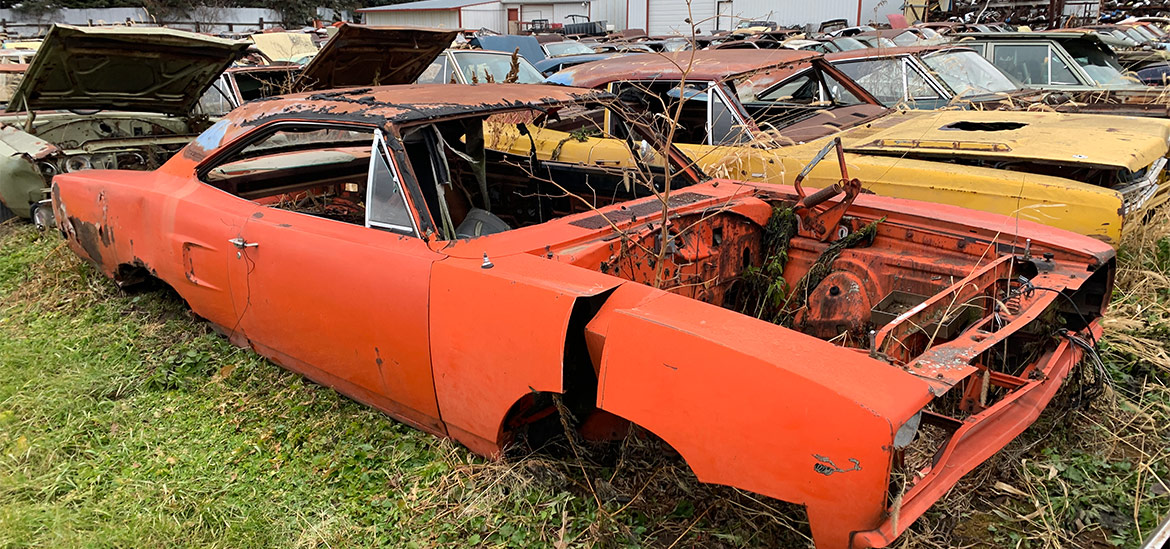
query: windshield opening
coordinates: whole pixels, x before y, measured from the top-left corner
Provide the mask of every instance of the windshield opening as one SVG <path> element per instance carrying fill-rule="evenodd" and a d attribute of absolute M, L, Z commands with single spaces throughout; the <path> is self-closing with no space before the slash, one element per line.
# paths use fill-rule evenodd
<path fill-rule="evenodd" d="M 908 61 L 898 57 L 864 59 L 837 63 L 836 67 L 864 88 L 886 106 L 892 106 L 904 103 L 917 108 L 921 102 L 923 108 L 936 108 L 946 100 L 939 95 L 923 75 L 908 65 Z"/>
<path fill-rule="evenodd" d="M 745 105 L 763 103 L 801 105 L 820 107 L 852 106 L 864 102 L 848 91 L 845 85 L 820 71 L 809 69 L 795 77 L 788 78 L 788 68 L 743 75 L 735 79 L 731 86 L 741 103 Z"/>
<path fill-rule="evenodd" d="M 953 93 L 956 97 L 960 98 L 1015 91 L 1019 87 L 1015 82 L 980 55 L 972 51 L 942 51 L 923 56 L 922 60 Z"/>
<path fill-rule="evenodd" d="M 512 69 L 512 56 L 483 52 L 466 51 L 466 52 L 453 52 L 456 64 L 468 83 L 504 82 Z M 524 58 L 519 57 L 519 71 L 515 82 L 522 83 L 542 83 L 544 78 L 540 72 Z"/>
<path fill-rule="evenodd" d="M 919 36 L 910 31 L 906 31 L 899 34 L 891 39 L 899 46 L 903 46 L 904 47 L 913 45 L 919 40 Z"/>
<path fill-rule="evenodd" d="M 815 66 L 795 74 L 789 68 L 777 69 L 739 76 L 730 84 L 744 111 L 748 114 L 765 136 L 780 138 L 776 145 L 781 146 L 788 142 L 804 142 L 822 137 L 861 122 L 879 112 L 884 112 L 884 108 L 862 99 L 851 93 L 844 83 Z"/>
<path fill-rule="evenodd" d="M 1140 26 L 1134 26 L 1136 27 L 1131 27 L 1138 35 L 1143 37 L 1142 42 L 1149 41 L 1156 41 L 1156 36 L 1154 35 L 1144 28 Z"/>

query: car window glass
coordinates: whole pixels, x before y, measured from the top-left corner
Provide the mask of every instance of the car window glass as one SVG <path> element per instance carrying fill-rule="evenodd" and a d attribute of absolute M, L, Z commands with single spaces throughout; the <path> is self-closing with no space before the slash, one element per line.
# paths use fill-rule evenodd
<path fill-rule="evenodd" d="M 392 168 L 389 159 L 389 155 L 381 132 L 377 132 L 371 149 L 369 180 L 367 187 L 369 195 L 366 208 L 367 226 L 389 229 L 402 234 L 418 235 L 413 228 L 413 218 L 407 203 L 401 182 Z"/>
<path fill-rule="evenodd" d="M 416 81 L 416 83 L 423 84 L 429 84 L 436 83 L 440 84 L 451 83 L 451 76 L 446 53 L 442 54 L 426 68 L 422 74 Z"/>
<path fill-rule="evenodd" d="M 575 41 L 563 41 L 544 44 L 544 48 L 549 56 L 554 57 L 570 55 L 574 55 L 591 54 L 595 53 L 593 49 L 585 45 Z"/>
<path fill-rule="evenodd" d="M 902 62 L 896 58 L 875 59 L 844 62 L 834 65 L 840 70 L 868 91 L 886 106 L 890 106 L 901 102 L 904 97 L 903 79 L 901 66 Z"/>
<path fill-rule="evenodd" d="M 1065 49 L 1090 77 L 1099 84 L 1109 86 L 1119 86 L 1134 85 L 1133 81 L 1126 78 L 1122 72 L 1122 67 L 1118 64 L 1113 55 L 1103 50 L 1103 46 L 1098 46 L 1091 42 L 1080 40 L 1075 40 L 1064 43 Z"/>
<path fill-rule="evenodd" d="M 909 46 L 914 44 L 918 41 L 919 37 L 911 32 L 904 32 L 899 34 L 892 39 L 897 46 Z"/>
<path fill-rule="evenodd" d="M 216 80 L 214 84 L 201 96 L 198 105 L 199 112 L 209 116 L 221 116 L 231 111 L 233 107 L 229 98 L 228 86 L 222 78 Z"/>
<path fill-rule="evenodd" d="M 467 83 L 505 82 L 512 70 L 512 55 L 489 52 L 465 51 L 452 52 L 455 57 L 455 62 Z M 527 59 L 518 56 L 517 60 L 518 66 L 515 82 L 522 83 L 542 83 L 545 77 Z"/>
<path fill-rule="evenodd" d="M 1068 66 L 1056 53 L 1051 47 L 1049 50 L 1049 60 L 1051 64 L 1051 74 L 1050 79 L 1052 84 L 1076 85 L 1078 83 L 1076 78 L 1072 71 Z"/>
<path fill-rule="evenodd" d="M 1075 77 L 1065 64 L 1052 56 L 1048 45 L 1042 44 L 1007 45 L 1002 44 L 995 47 L 993 61 L 996 66 L 1025 84 L 1034 85 L 1061 84 L 1077 84 Z"/>
<path fill-rule="evenodd" d="M 1010 78 L 984 58 L 974 52 L 950 50 L 925 54 L 921 59 L 951 90 L 957 97 L 969 97 L 997 93 L 1004 93 L 1013 91 L 1019 87 Z"/>
<path fill-rule="evenodd" d="M 794 103 L 799 104 L 812 104 L 822 100 L 819 90 L 819 84 L 814 74 L 810 71 L 806 73 L 780 85 L 753 99 L 761 101 Z"/>
<path fill-rule="evenodd" d="M 928 81 L 918 70 L 907 63 L 903 62 L 901 67 L 905 78 L 906 86 L 906 94 L 910 102 L 929 101 L 935 101 L 941 99 L 940 95 L 933 88 Z"/>
<path fill-rule="evenodd" d="M 824 83 L 828 90 L 831 99 L 837 106 L 846 106 L 859 105 L 865 103 L 854 94 L 841 82 L 833 76 L 824 72 L 822 75 Z"/>
<path fill-rule="evenodd" d="M 745 130 L 744 125 L 737 119 L 732 110 L 723 99 L 721 94 L 712 89 L 710 95 L 711 120 L 709 131 L 709 145 L 739 143 L 750 141 L 751 137 Z"/>

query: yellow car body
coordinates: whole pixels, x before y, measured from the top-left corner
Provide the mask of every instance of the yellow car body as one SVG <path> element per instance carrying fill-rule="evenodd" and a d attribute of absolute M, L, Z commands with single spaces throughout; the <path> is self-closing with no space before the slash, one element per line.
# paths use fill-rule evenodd
<path fill-rule="evenodd" d="M 746 114 L 750 106 L 737 105 L 747 139 L 741 144 L 690 143 L 675 141 L 708 175 L 792 185 L 795 177 L 832 138 L 842 138 L 850 177 L 859 178 L 867 191 L 882 195 L 955 205 L 1037 222 L 1091 236 L 1118 245 L 1125 221 L 1170 199 L 1170 186 L 1165 184 L 1170 122 L 1158 119 L 1034 112 L 970 111 L 892 111 L 873 108 L 864 101 L 859 106 L 818 112 L 806 123 L 772 132 L 760 130 L 768 125 Z M 533 130 L 538 157 L 628 165 L 633 160 L 624 141 L 596 138 L 568 143 L 564 131 Z M 806 178 L 804 185 L 817 189 L 835 183 L 842 177 L 836 162 L 821 162 Z M 843 81 L 848 79 L 805 51 L 779 54 L 790 64 L 809 64 Z M 645 77 L 624 57 L 626 77 L 621 84 L 670 80 L 661 69 Z M 687 91 L 695 96 L 717 92 L 718 78 L 693 73 L 688 82 L 701 87 Z M 601 80 L 595 75 L 606 61 L 577 66 L 574 75 L 563 83 Z M 530 145 L 526 137 L 509 145 L 515 152 L 527 153 Z M 717 52 L 696 52 L 697 61 L 720 60 Z M 724 88 L 722 99 L 728 104 L 736 101 Z M 778 62 L 756 62 L 764 71 Z M 851 91 L 861 99 L 869 97 L 865 90 Z M 1086 183 L 1093 178 L 1112 185 Z M 771 52 L 753 53 L 767 59 Z M 798 60 L 788 60 L 793 54 L 805 56 Z"/>
<path fill-rule="evenodd" d="M 1091 236 L 1116 245 L 1122 233 L 1122 200 L 1118 192 L 1056 177 L 952 164 L 846 153 L 849 176 L 861 179 L 865 191 L 885 196 L 956 205 L 972 209 L 1004 214 L 1016 219 L 1033 221 Z M 806 146 L 795 150 L 771 150 L 755 148 L 680 144 L 680 148 L 708 175 L 789 185 L 817 151 L 806 154 Z M 635 168 L 635 162 L 624 140 L 598 137 L 576 138 L 567 132 L 533 127 L 530 134 L 536 145 L 537 157 L 543 161 L 576 162 L 627 169 Z M 528 138 L 506 126 L 496 127 L 495 140 L 489 140 L 489 148 L 527 157 L 531 148 Z M 805 180 L 805 187 L 818 188 L 831 185 L 841 179 L 837 162 L 825 161 L 814 168 Z M 651 164 L 661 167 L 661 161 L 651 160 Z"/>

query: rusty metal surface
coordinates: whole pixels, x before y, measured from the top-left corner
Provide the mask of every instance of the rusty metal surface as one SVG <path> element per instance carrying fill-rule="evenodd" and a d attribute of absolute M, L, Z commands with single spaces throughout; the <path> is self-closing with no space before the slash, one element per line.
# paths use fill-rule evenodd
<path fill-rule="evenodd" d="M 487 112 L 497 112 L 511 108 L 545 108 L 585 100 L 601 100 L 611 97 L 608 93 L 595 90 L 521 84 L 502 84 L 471 86 L 440 84 L 430 84 L 311 92 L 254 100 L 233 111 L 230 120 L 222 121 L 192 143 L 182 154 L 190 158 L 201 158 L 212 150 L 269 121 L 300 118 L 306 121 L 335 121 L 376 126 L 385 126 L 453 116 L 473 116 Z"/>
<path fill-rule="evenodd" d="M 323 90 L 358 86 L 408 84 L 413 83 L 439 54 L 450 45 L 459 31 L 453 30 L 398 27 L 375 27 L 345 23 L 316 54 L 300 73 L 294 90 Z"/>
<path fill-rule="evenodd" d="M 721 179 L 697 183 L 674 195 L 665 213 L 657 197 L 626 200 L 480 237 L 446 241 L 429 232 L 420 238 L 304 214 L 241 198 L 199 181 L 196 170 L 262 123 L 285 122 L 384 128 L 396 167 L 413 173 L 398 133 L 401 124 L 482 116 L 508 109 L 555 106 L 597 96 L 579 89 L 494 85 L 383 88 L 256 102 L 235 113 L 191 154 L 178 154 L 157 172 L 77 172 L 54 180 L 54 209 L 70 248 L 119 282 L 141 271 L 165 281 L 232 341 L 422 430 L 451 437 L 482 455 L 499 455 L 542 395 L 560 394 L 586 411 L 639 424 L 670 443 L 702 481 L 729 485 L 806 506 L 818 548 L 886 546 L 968 472 L 1033 422 L 1082 352 L 1049 332 L 1052 322 L 1088 338 L 1108 302 L 1115 252 L 1095 239 L 989 213 L 864 194 L 852 198 L 828 243 L 800 231 L 787 243 L 783 283 L 796 288 L 845 235 L 867 233 L 871 237 L 836 253 L 829 276 L 807 288 L 809 302 L 789 328 L 736 311 L 744 275 L 764 263 L 763 237 L 775 211 L 796 206 L 802 197 L 793 187 Z M 1003 297 L 1002 324 L 986 312 L 944 342 L 913 328 L 948 302 Z M 895 435 L 916 419 L 948 427 L 948 437 L 919 449 L 938 458 L 908 466 Z M 870 307 L 895 290 L 932 297 L 884 326 L 871 326 Z M 1086 323 L 1056 315 L 1063 304 L 1042 294 L 1007 295 L 1021 273 L 1036 286 L 1062 291 L 1079 303 Z M 987 378 L 997 389 L 995 398 L 952 409 L 938 397 L 953 390 L 971 394 Z M 990 353 L 1021 348 L 1024 341 L 1036 342 L 1045 354 L 1020 356 L 1020 368 L 1001 366 Z M 907 478 L 899 509 L 890 491 L 892 478 Z M 426 210 L 410 188 L 407 209 L 420 219 Z M 874 327 L 884 331 L 875 349 L 863 337 Z M 665 215 L 671 244 L 660 243 Z"/>
<path fill-rule="evenodd" d="M 590 88 L 600 86 L 615 80 L 677 80 L 685 73 L 690 80 L 723 80 L 736 75 L 775 68 L 820 58 L 820 54 L 814 52 L 779 49 L 770 50 L 736 51 L 704 50 L 700 51 L 629 55 L 583 64 L 563 70 L 550 79 L 567 85 Z"/>
<path fill-rule="evenodd" d="M 888 57 L 900 55 L 919 55 L 939 51 L 961 50 L 966 51 L 974 51 L 960 43 L 956 44 L 878 48 L 850 50 L 825 54 L 824 58 L 830 62 L 839 60 L 878 57 Z"/>

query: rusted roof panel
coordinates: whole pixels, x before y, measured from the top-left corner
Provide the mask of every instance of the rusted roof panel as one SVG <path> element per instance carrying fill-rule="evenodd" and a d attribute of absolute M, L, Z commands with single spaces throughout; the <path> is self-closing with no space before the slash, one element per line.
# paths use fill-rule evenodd
<path fill-rule="evenodd" d="M 567 103 L 612 98 L 611 94 L 595 90 L 533 84 L 499 84 L 485 85 L 435 84 L 369 87 L 276 96 L 251 101 L 236 109 L 188 146 L 187 155 L 198 157 L 258 126 L 276 120 L 345 121 L 382 127 L 419 121 L 477 115 L 531 107 L 546 108 Z"/>
<path fill-rule="evenodd" d="M 850 59 L 887 57 L 901 55 L 920 55 L 937 51 L 952 50 L 970 50 L 970 48 L 960 44 L 948 44 L 944 45 L 915 46 L 884 48 L 874 48 L 844 51 L 826 54 L 825 59 L 831 62 L 841 60 Z"/>
<path fill-rule="evenodd" d="M 548 80 L 552 82 L 579 87 L 595 87 L 617 80 L 627 80 L 680 79 L 685 72 L 688 79 L 701 80 L 722 80 L 733 76 L 803 62 L 819 57 L 820 53 L 804 51 L 777 49 L 773 50 L 719 50 L 631 55 L 584 64 L 561 71 Z"/>

